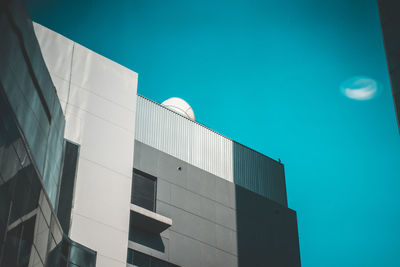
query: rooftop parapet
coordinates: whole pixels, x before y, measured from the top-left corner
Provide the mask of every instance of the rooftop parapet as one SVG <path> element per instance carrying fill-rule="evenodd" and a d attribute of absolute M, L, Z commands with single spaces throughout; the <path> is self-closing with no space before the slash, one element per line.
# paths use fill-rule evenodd
<path fill-rule="evenodd" d="M 211 173 L 270 199 L 287 207 L 287 201 L 285 181 L 284 168 L 282 164 L 266 156 L 236 142 L 218 133 L 163 106 L 142 96 L 138 95 L 137 100 L 135 139 L 145 144 Z"/>

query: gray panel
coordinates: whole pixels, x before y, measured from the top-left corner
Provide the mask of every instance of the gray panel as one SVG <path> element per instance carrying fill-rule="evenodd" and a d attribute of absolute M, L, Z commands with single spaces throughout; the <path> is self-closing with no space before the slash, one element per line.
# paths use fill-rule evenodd
<path fill-rule="evenodd" d="M 187 163 L 163 153 L 159 153 L 158 172 L 158 177 L 166 180 L 172 183 L 186 188 L 187 184 L 188 170 L 188 165 Z"/>
<path fill-rule="evenodd" d="M 267 197 L 286 206 L 286 195 L 283 171 L 283 165 L 259 153 L 233 141 L 213 131 L 202 125 L 184 117 L 160 105 L 141 96 L 137 96 L 135 139 L 156 149 L 208 172 L 229 181 L 234 182 L 252 191 Z M 175 167 L 172 162 L 161 160 L 158 164 L 164 164 L 168 165 L 159 167 Z M 185 186 L 186 181 L 177 181 L 180 185 Z M 280 173 L 274 169 L 281 169 Z M 171 174 L 166 174 L 169 179 Z"/>
<path fill-rule="evenodd" d="M 218 249 L 216 251 L 216 262 L 215 266 L 222 267 L 227 267 L 238 266 L 238 261 L 237 257 L 233 255 Z M 262 266 L 268 266 L 266 265 L 259 265 Z M 242 267 L 246 267 L 248 266 L 244 266 Z"/>
<path fill-rule="evenodd" d="M 172 232 L 177 232 L 181 233 L 186 236 L 208 244 L 212 246 L 216 246 L 216 224 L 209 221 L 180 209 L 170 206 L 171 217 L 173 221 L 173 223 L 169 230 L 171 230 L 170 235 L 172 235 Z"/>
<path fill-rule="evenodd" d="M 170 231 L 171 230 L 167 229 L 160 234 L 163 238 L 170 239 Z"/>
<path fill-rule="evenodd" d="M 160 200 L 169 203 L 171 202 L 171 184 L 166 181 L 162 179 L 157 179 L 157 200 Z"/>
<path fill-rule="evenodd" d="M 212 201 L 192 192 L 180 187 L 171 184 L 171 204 L 177 207 L 185 210 L 189 212 L 212 221 L 215 222 L 216 212 L 215 202 Z"/>
<path fill-rule="evenodd" d="M 162 239 L 168 239 L 168 250 L 162 255 L 154 256 L 182 266 L 239 266 L 238 257 L 241 266 L 298 266 L 299 256 L 296 220 L 294 212 L 279 204 L 233 183 L 140 142 L 136 140 L 135 145 L 140 148 L 135 151 L 135 168 L 145 171 L 139 167 L 146 168 L 150 174 L 157 176 L 157 212 L 172 219 L 172 226 L 161 234 Z M 266 157 L 262 158 L 255 152 L 247 151 L 240 153 L 252 160 L 254 165 L 237 165 L 237 170 L 243 172 L 252 172 L 249 168 L 261 168 L 260 171 L 267 173 L 269 177 L 284 177 L 283 167 L 275 163 Z M 261 190 L 267 186 L 271 188 L 285 187 L 284 179 L 267 179 L 261 182 L 248 185 Z M 271 191 L 265 190 L 264 193 L 283 202 L 286 194 L 284 190 Z M 151 251 L 145 249 L 141 251 L 152 256 Z M 253 180 L 242 180 L 244 184 Z M 182 167 L 181 171 L 177 170 L 178 166 Z M 243 151 L 240 147 L 236 152 Z"/>
<path fill-rule="evenodd" d="M 161 201 L 157 201 L 156 207 L 156 211 L 157 213 L 166 217 L 171 218 L 171 212 L 170 205 L 167 203 Z M 173 219 L 173 224 L 175 223 Z"/>
<path fill-rule="evenodd" d="M 236 230 L 236 213 L 234 209 L 228 207 L 218 203 L 216 203 L 216 223 L 217 223 L 233 230 Z"/>
<path fill-rule="evenodd" d="M 138 169 L 151 175 L 157 177 L 159 177 L 159 173 L 158 160 L 160 153 L 156 150 L 136 141 L 134 145 L 135 149 L 134 150 L 134 168 Z"/>
<path fill-rule="evenodd" d="M 202 256 L 200 252 L 202 247 L 200 242 L 182 235 L 175 232 L 171 232 L 170 247 L 170 254 L 169 258 L 170 262 L 171 262 L 180 266 L 201 267 L 202 265 Z"/>
<path fill-rule="evenodd" d="M 193 166 L 191 166 L 187 179 L 187 189 L 191 191 L 201 195 L 207 198 L 214 200 L 216 199 L 216 179 L 222 179 L 203 170 Z"/>
<path fill-rule="evenodd" d="M 201 265 L 203 266 L 219 266 L 217 265 L 216 265 L 217 259 L 217 250 L 215 247 L 209 246 L 205 244 L 201 244 L 200 246 L 201 248 L 200 252 L 201 256 Z"/>
<path fill-rule="evenodd" d="M 217 201 L 231 208 L 235 208 L 235 189 L 234 184 L 231 183 L 222 179 L 216 179 L 216 201 Z"/>
<path fill-rule="evenodd" d="M 219 225 L 216 225 L 216 238 L 217 244 L 216 246 L 217 248 L 234 255 L 237 255 L 237 246 L 236 231 L 229 229 Z"/>

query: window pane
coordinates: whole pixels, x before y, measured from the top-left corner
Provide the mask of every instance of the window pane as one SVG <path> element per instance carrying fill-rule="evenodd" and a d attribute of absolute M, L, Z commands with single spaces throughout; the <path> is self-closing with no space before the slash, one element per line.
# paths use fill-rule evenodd
<path fill-rule="evenodd" d="M 132 188 L 132 192 L 131 203 L 142 207 L 155 212 L 155 205 L 156 183 L 156 178 L 145 174 L 138 171 L 133 172 Z"/>
<path fill-rule="evenodd" d="M 169 266 L 168 262 L 163 261 L 155 258 L 152 258 L 151 265 L 151 267 L 169 267 Z"/>
<path fill-rule="evenodd" d="M 128 252 L 127 263 L 132 265 L 136 267 L 178 267 L 178 266 L 167 262 L 156 258 L 154 257 L 128 248 Z"/>
<path fill-rule="evenodd" d="M 28 266 L 30 257 L 33 240 L 35 225 L 36 219 L 36 215 L 23 223 L 23 229 L 21 237 L 21 239 L 19 247 L 19 258 L 18 262 L 19 266 Z"/>
<path fill-rule="evenodd" d="M 133 257 L 133 265 L 137 267 L 150 267 L 150 258 L 149 256 L 139 252 L 135 251 L 134 250 Z"/>

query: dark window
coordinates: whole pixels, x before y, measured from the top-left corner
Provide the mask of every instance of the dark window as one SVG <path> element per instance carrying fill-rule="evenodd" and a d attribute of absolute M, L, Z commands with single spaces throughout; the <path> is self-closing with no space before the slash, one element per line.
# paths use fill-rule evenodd
<path fill-rule="evenodd" d="M 180 267 L 178 266 L 167 262 L 145 254 L 128 248 L 128 250 L 127 263 L 139 267 Z"/>
<path fill-rule="evenodd" d="M 0 266 L 28 266 L 30 257 L 34 234 L 35 225 L 36 217 L 34 216 L 29 219 L 20 223 L 11 229 L 7 233 L 7 237 L 5 241 L 2 261 L 0 264 Z"/>
<path fill-rule="evenodd" d="M 65 147 L 64 162 L 62 172 L 58 206 L 57 215 L 60 223 L 65 234 L 68 234 L 70 225 L 71 218 L 72 202 L 74 190 L 77 165 L 79 153 L 79 146 L 70 142 L 67 139 L 65 142 Z"/>
<path fill-rule="evenodd" d="M 63 239 L 54 249 L 50 251 L 47 257 L 46 263 L 45 267 L 67 267 L 65 266 L 74 267 L 96 267 L 96 260 L 97 252 L 90 249 L 78 243 L 73 241 L 67 236 L 63 234 Z"/>
<path fill-rule="evenodd" d="M 132 184 L 131 203 L 155 212 L 156 208 L 156 178 L 152 176 L 137 170 L 134 170 L 133 175 Z"/>

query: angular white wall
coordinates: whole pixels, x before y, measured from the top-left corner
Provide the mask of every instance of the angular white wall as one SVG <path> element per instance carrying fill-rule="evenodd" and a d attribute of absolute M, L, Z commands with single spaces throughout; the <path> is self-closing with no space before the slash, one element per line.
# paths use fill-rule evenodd
<path fill-rule="evenodd" d="M 66 125 L 65 138 L 81 145 L 75 188 L 70 237 L 74 240 L 97 251 L 97 266 L 107 266 L 119 267 L 126 266 L 131 186 L 131 180 L 133 161 L 135 118 L 137 82 L 137 74 L 130 70 L 38 24 L 34 24 L 36 34 L 46 63 L 59 96 L 66 119 Z"/>

